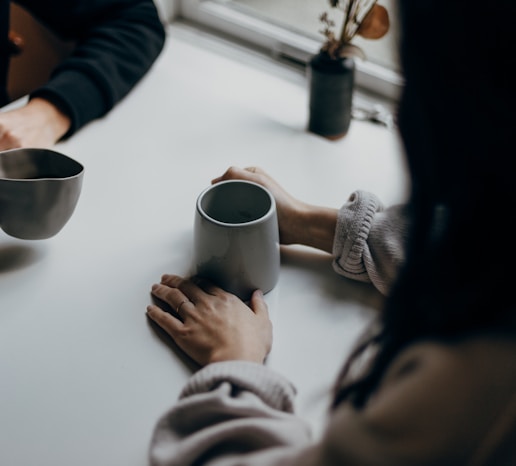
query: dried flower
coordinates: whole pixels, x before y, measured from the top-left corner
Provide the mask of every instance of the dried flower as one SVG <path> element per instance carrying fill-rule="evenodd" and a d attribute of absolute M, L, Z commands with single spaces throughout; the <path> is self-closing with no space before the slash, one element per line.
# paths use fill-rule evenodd
<path fill-rule="evenodd" d="M 344 18 L 339 37 L 335 34 L 334 29 L 335 25 L 334 21 L 329 18 L 328 13 L 323 13 L 319 18 L 323 25 L 323 29 L 320 31 L 326 38 L 321 50 L 326 52 L 332 58 L 336 58 L 348 56 L 357 56 L 365 59 L 365 55 L 361 49 L 353 44 L 350 43 L 356 34 L 368 39 L 377 39 L 383 37 L 387 32 L 389 28 L 389 18 L 387 10 L 382 6 L 377 4 L 377 0 L 329 0 L 330 7 L 341 9 L 344 13 Z"/>

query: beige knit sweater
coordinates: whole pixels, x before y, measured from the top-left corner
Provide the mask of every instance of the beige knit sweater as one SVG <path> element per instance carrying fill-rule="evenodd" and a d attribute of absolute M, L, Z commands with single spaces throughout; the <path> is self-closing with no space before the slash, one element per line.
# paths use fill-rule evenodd
<path fill-rule="evenodd" d="M 485 334 L 450 346 L 424 340 L 406 349 L 392 362 L 378 388 L 363 409 L 356 409 L 345 401 L 331 413 L 322 440 L 315 442 L 306 423 L 293 413 L 295 389 L 288 380 L 262 365 L 239 361 L 213 363 L 194 374 L 181 393 L 179 401 L 157 423 L 150 448 L 150 459 L 153 466 L 177 465 L 244 466 L 274 465 L 279 466 L 355 466 L 461 466 L 516 466 L 516 339 L 503 340 Z M 373 194 L 357 191 L 339 212 L 334 249 L 334 267 L 337 272 L 355 279 L 371 282 L 386 295 L 403 259 L 401 244 L 406 224 L 403 206 L 385 209 Z"/>

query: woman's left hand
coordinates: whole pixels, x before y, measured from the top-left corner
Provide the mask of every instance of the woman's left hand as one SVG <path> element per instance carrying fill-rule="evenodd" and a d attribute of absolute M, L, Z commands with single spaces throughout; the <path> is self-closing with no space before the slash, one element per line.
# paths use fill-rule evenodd
<path fill-rule="evenodd" d="M 228 293 L 205 280 L 198 278 L 186 279 L 176 275 L 163 275 L 160 283 L 152 286 L 152 295 L 171 306 L 175 310 L 174 314 L 165 311 L 155 304 L 147 306 L 147 315 L 170 335 L 179 347 L 194 360 L 203 366 L 213 362 L 232 360 L 243 360 L 262 363 L 270 351 L 272 343 L 272 326 L 268 313 L 267 305 L 260 290 L 255 291 L 248 306 L 235 295 Z"/>

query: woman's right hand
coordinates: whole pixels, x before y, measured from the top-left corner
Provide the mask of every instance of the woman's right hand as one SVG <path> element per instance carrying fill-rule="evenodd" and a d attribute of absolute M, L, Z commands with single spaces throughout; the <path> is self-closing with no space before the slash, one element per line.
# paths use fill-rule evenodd
<path fill-rule="evenodd" d="M 314 247 L 331 253 L 333 245 L 337 216 L 337 209 L 313 206 L 305 203 L 293 197 L 284 188 L 262 169 L 258 167 L 241 168 L 232 166 L 222 175 L 212 180 L 213 184 L 222 181 L 240 179 L 255 182 L 267 188 L 275 198 L 279 225 L 280 240 L 281 244 L 301 244 Z"/>

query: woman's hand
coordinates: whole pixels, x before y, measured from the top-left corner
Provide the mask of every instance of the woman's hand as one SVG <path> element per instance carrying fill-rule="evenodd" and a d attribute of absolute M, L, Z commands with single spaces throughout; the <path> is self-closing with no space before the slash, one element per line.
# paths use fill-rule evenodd
<path fill-rule="evenodd" d="M 70 118 L 63 113 L 51 103 L 41 98 L 34 98 L 28 102 L 25 106 L 0 113 L 0 150 L 4 150 L 27 147 L 50 148 L 67 132 L 71 125 Z"/>
<path fill-rule="evenodd" d="M 309 205 L 293 197 L 265 171 L 258 167 L 249 167 L 245 168 L 229 167 L 223 175 L 212 180 L 213 184 L 224 180 L 241 179 L 258 183 L 268 189 L 275 198 L 276 203 L 281 244 L 301 244 L 317 248 L 330 253 L 332 252 L 337 218 L 337 209 Z"/>
<path fill-rule="evenodd" d="M 236 167 L 230 167 L 223 175 L 212 180 L 213 184 L 221 181 L 235 179 L 241 179 L 251 181 L 260 184 L 269 190 L 275 198 L 280 232 L 280 240 L 282 244 L 291 244 L 300 243 L 300 230 L 302 227 L 302 221 L 303 213 L 307 210 L 308 206 L 295 198 L 285 191 L 275 180 L 259 167 L 248 167 L 243 169 Z"/>
<path fill-rule="evenodd" d="M 174 275 L 163 275 L 160 283 L 152 286 L 152 295 L 170 306 L 175 310 L 174 314 L 165 311 L 156 305 L 148 305 L 146 314 L 170 335 L 179 347 L 194 360 L 202 366 L 215 362 L 231 360 L 243 360 L 262 363 L 270 351 L 272 343 L 272 325 L 269 318 L 267 306 L 260 290 L 255 291 L 248 306 L 233 294 L 228 293 L 205 280 L 197 278 L 187 279 Z"/>

